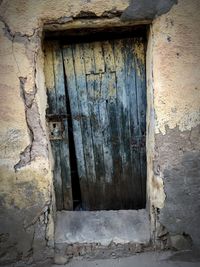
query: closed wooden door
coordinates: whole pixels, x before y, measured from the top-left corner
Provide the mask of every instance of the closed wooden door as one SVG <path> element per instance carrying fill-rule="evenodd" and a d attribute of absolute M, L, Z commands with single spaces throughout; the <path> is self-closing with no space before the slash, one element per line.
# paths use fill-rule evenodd
<path fill-rule="evenodd" d="M 60 87 L 64 86 L 64 92 L 61 98 L 57 92 L 53 94 L 54 102 L 58 103 L 59 99 L 64 99 L 63 107 L 55 113 L 66 113 L 66 122 L 69 117 L 65 110 L 67 105 L 70 111 L 71 129 L 73 133 L 74 150 L 81 196 L 81 206 L 83 210 L 136 209 L 145 207 L 146 197 L 146 153 L 145 146 L 146 124 L 146 103 L 145 68 L 145 52 L 143 38 L 127 38 L 107 41 L 71 44 L 60 46 L 56 53 L 53 48 L 54 84 L 57 79 Z M 69 144 L 66 140 L 66 147 L 61 149 L 65 155 L 64 161 L 68 167 L 64 174 L 68 176 L 60 179 L 70 184 L 70 152 Z M 65 121 L 65 132 L 69 133 L 69 127 Z M 62 189 L 62 195 L 70 194 Z M 63 161 L 61 153 L 59 159 Z M 49 99 L 51 94 L 48 88 Z M 73 194 L 72 189 L 71 198 Z"/>

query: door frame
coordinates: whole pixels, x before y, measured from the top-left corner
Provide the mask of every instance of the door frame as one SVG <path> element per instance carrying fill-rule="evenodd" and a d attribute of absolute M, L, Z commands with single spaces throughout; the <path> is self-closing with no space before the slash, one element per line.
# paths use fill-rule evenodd
<path fill-rule="evenodd" d="M 89 18 L 69 20 L 68 22 L 61 24 L 56 22 L 50 22 L 45 23 L 43 28 L 44 34 L 44 40 L 46 37 L 51 39 L 58 38 L 65 36 L 66 32 L 70 31 L 75 33 L 78 30 L 104 29 L 104 31 L 114 27 L 120 30 L 124 27 L 133 27 L 137 28 L 146 25 L 147 42 L 146 55 L 145 54 L 146 62 L 146 96 L 147 100 L 146 117 L 146 162 L 147 166 L 146 189 L 146 208 L 150 214 L 151 224 L 154 229 L 154 224 L 156 220 L 156 212 L 153 205 L 153 189 L 154 187 L 153 182 L 154 178 L 153 167 L 154 143 L 154 96 L 152 67 L 153 63 L 152 50 L 152 37 L 151 20 L 122 21 L 119 17 L 112 18 L 95 18 L 89 19 Z M 162 189 L 161 192 L 162 195 Z"/>

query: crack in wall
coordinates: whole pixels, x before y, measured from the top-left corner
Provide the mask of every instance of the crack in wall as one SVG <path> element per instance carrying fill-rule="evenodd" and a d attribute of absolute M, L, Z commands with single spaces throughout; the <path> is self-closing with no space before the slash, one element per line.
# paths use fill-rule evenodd
<path fill-rule="evenodd" d="M 13 60 L 16 65 L 16 75 L 19 81 L 19 87 L 20 95 L 24 105 L 25 120 L 27 127 L 29 138 L 29 143 L 19 155 L 19 161 L 14 166 L 15 172 L 28 165 L 38 157 L 48 157 L 48 144 L 46 139 L 45 132 L 42 126 L 37 98 L 38 89 L 37 84 L 37 68 L 38 52 L 40 48 L 41 36 L 38 35 L 41 33 L 41 28 L 36 28 L 32 35 L 23 35 L 19 32 L 13 33 L 10 29 L 6 22 L 5 23 L 0 16 L 0 19 L 3 23 L 5 37 L 11 41 Z M 32 221 L 27 223 L 23 222 L 23 229 L 31 238 L 27 252 L 20 252 L 22 256 L 18 257 L 19 261 L 37 262 L 41 262 L 41 260 L 52 258 L 53 252 L 52 250 L 54 245 L 53 234 L 54 225 L 53 224 L 53 215 L 52 200 L 50 196 L 50 200 L 33 219 Z M 19 43 L 23 44 L 25 51 L 25 55 L 31 63 L 31 67 L 32 71 L 30 76 L 22 71 L 21 66 L 22 62 L 18 61 L 14 53 L 14 43 Z M 34 81 L 29 86 L 30 79 Z"/>
<path fill-rule="evenodd" d="M 7 38 L 12 42 L 12 54 L 18 70 L 17 76 L 19 80 L 20 94 L 24 104 L 25 113 L 25 117 L 29 135 L 30 140 L 30 144 L 20 153 L 20 158 L 19 162 L 14 165 L 14 170 L 16 171 L 25 166 L 29 164 L 38 156 L 42 156 L 46 157 L 48 148 L 44 141 L 43 137 L 45 137 L 45 133 L 43 129 L 40 121 L 40 117 L 38 105 L 35 99 L 37 93 L 36 78 L 36 64 L 37 50 L 37 46 L 34 48 L 34 52 L 30 50 L 30 47 L 33 42 L 37 45 L 39 40 L 39 33 L 40 27 L 34 29 L 33 34 L 29 35 L 22 34 L 18 32 L 13 33 L 8 25 L 0 15 L 0 20 L 4 25 L 4 33 Z M 25 86 L 28 78 L 23 76 L 20 70 L 20 66 L 15 56 L 13 46 L 14 42 L 19 43 L 24 43 L 27 53 L 28 58 L 28 51 L 33 52 L 32 59 L 33 60 L 34 78 L 35 84 L 31 92 L 27 92 Z"/>
<path fill-rule="evenodd" d="M 7 38 L 12 41 L 14 40 L 14 38 L 20 39 L 23 38 L 26 40 L 30 41 L 31 38 L 35 36 L 37 32 L 41 29 L 41 27 L 37 27 L 33 29 L 33 33 L 31 34 L 23 34 L 20 32 L 12 32 L 9 26 L 5 21 L 1 15 L 0 16 L 0 20 L 4 25 L 4 33 Z"/>
<path fill-rule="evenodd" d="M 30 140 L 30 144 L 25 148 L 23 152 L 20 153 L 20 159 L 18 163 L 14 166 L 15 171 L 16 171 L 28 164 L 34 159 L 32 154 L 33 144 L 35 140 L 35 132 L 34 127 L 36 127 L 31 119 L 32 116 L 31 116 L 33 112 L 37 114 L 39 116 L 37 105 L 34 101 L 35 100 L 36 90 L 35 88 L 31 93 L 27 93 L 25 90 L 25 84 L 27 80 L 27 78 L 25 77 L 19 77 L 20 85 L 20 94 L 23 100 L 25 109 L 25 115 L 26 123 L 28 128 Z"/>
<path fill-rule="evenodd" d="M 20 85 L 20 94 L 23 100 L 25 107 L 25 113 L 26 123 L 29 131 L 30 143 L 24 150 L 24 151 L 20 153 L 20 159 L 18 163 L 14 166 L 15 171 L 16 171 L 20 168 L 30 163 L 31 159 L 31 154 L 33 139 L 33 131 L 28 121 L 27 116 L 27 109 L 30 108 L 31 108 L 33 102 L 34 96 L 35 95 L 31 95 L 31 99 L 25 91 L 24 87 L 27 79 L 26 77 L 19 77 Z"/>
<path fill-rule="evenodd" d="M 32 226 L 36 224 L 36 223 L 39 219 L 49 208 L 49 206 L 52 204 L 49 202 L 44 205 L 44 206 L 36 215 L 32 220 L 32 221 L 27 224 L 24 224 L 23 226 L 24 230 L 26 230 Z"/>
<path fill-rule="evenodd" d="M 18 70 L 18 74 L 16 74 L 19 80 L 20 95 L 23 101 L 24 105 L 25 113 L 25 117 L 29 135 L 30 140 L 30 144 L 20 153 L 20 158 L 19 162 L 14 165 L 15 172 L 16 171 L 25 166 L 29 164 L 38 156 L 42 156 L 46 157 L 48 149 L 47 145 L 45 141 L 45 133 L 43 129 L 41 124 L 39 110 L 38 105 L 35 98 L 37 93 L 38 89 L 36 85 L 36 61 L 38 48 L 37 46 L 39 39 L 37 39 L 39 36 L 38 28 L 34 30 L 33 35 L 22 35 L 19 33 L 12 33 L 8 25 L 3 21 L 0 16 L 0 20 L 4 23 L 5 28 L 4 29 L 5 36 L 12 42 L 12 54 Z M 23 43 L 27 52 L 27 57 L 29 57 L 29 49 L 33 55 L 30 55 L 32 61 L 34 73 L 33 74 L 34 85 L 32 90 L 28 93 L 26 90 L 27 77 L 23 76 L 20 70 L 20 65 L 15 56 L 13 46 L 14 42 Z M 33 44 L 34 41 L 36 46 L 35 46 L 33 52 L 30 46 Z"/>
<path fill-rule="evenodd" d="M 36 87 L 31 93 L 27 93 L 25 90 L 26 77 L 19 77 L 20 82 L 21 96 L 23 100 L 25 109 L 25 116 L 30 138 L 30 144 L 25 148 L 23 152 L 20 153 L 20 159 L 18 163 L 14 166 L 15 171 L 16 171 L 30 163 L 38 156 L 42 156 L 46 157 L 47 155 L 47 149 L 48 151 L 47 145 L 43 137 L 45 137 L 45 134 L 40 121 L 40 116 L 37 103 L 36 104 L 35 98 L 37 91 Z"/>
<path fill-rule="evenodd" d="M 27 225 L 24 225 L 24 231 L 27 233 L 31 233 L 30 246 L 30 248 L 25 256 L 21 257 L 21 260 L 17 263 L 26 264 L 27 262 L 30 264 L 41 264 L 41 267 L 43 261 L 49 260 L 52 262 L 53 253 L 51 253 L 53 248 L 53 246 L 49 243 L 50 239 L 50 238 L 47 233 L 48 226 L 49 222 L 49 217 L 53 215 L 52 214 L 51 202 L 47 203 L 46 203 L 44 207 L 37 215 L 32 221 L 32 222 Z"/>
<path fill-rule="evenodd" d="M 16 171 L 25 166 L 29 164 L 38 156 L 42 156 L 46 157 L 48 149 L 47 145 L 45 141 L 45 133 L 43 129 L 41 124 L 39 111 L 37 102 L 35 101 L 36 95 L 38 90 L 35 83 L 34 89 L 30 92 L 26 92 L 25 87 L 27 81 L 27 77 L 23 77 L 21 76 L 17 78 L 19 78 L 20 88 L 20 94 L 24 104 L 26 122 L 28 129 L 30 139 L 30 143 L 20 154 L 20 159 L 18 163 L 14 166 L 15 171 Z M 37 66 L 36 65 L 36 54 L 35 52 L 34 61 L 34 66 Z M 34 75 L 34 79 L 36 82 L 36 67 L 35 68 Z"/>

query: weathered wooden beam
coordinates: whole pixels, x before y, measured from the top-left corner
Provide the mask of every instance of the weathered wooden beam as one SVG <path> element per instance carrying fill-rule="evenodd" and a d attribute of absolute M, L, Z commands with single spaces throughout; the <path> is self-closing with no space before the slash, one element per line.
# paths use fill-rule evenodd
<path fill-rule="evenodd" d="M 131 21 L 123 21 L 118 17 L 115 18 L 107 18 L 87 19 L 72 19 L 65 23 L 60 24 L 62 23 L 50 22 L 51 23 L 46 22 L 44 25 L 44 32 L 64 31 L 75 29 L 82 29 L 86 28 L 89 29 L 96 28 L 96 29 L 100 28 L 119 27 L 131 26 L 144 25 L 150 24 L 152 20 L 148 19 L 137 20 Z"/>

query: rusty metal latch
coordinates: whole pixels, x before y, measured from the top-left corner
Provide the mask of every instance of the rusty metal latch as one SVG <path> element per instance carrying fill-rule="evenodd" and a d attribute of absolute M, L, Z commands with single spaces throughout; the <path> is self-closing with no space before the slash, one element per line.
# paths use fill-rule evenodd
<path fill-rule="evenodd" d="M 50 121 L 49 124 L 49 136 L 50 140 L 62 140 L 63 138 L 63 126 L 61 120 L 60 122 L 56 121 Z"/>
<path fill-rule="evenodd" d="M 52 140 L 63 140 L 65 136 L 64 130 L 65 132 L 65 127 L 64 122 L 67 117 L 67 115 L 65 114 L 59 114 L 61 115 L 53 114 L 47 114 L 46 117 L 48 122 L 49 134 L 49 139 Z"/>

